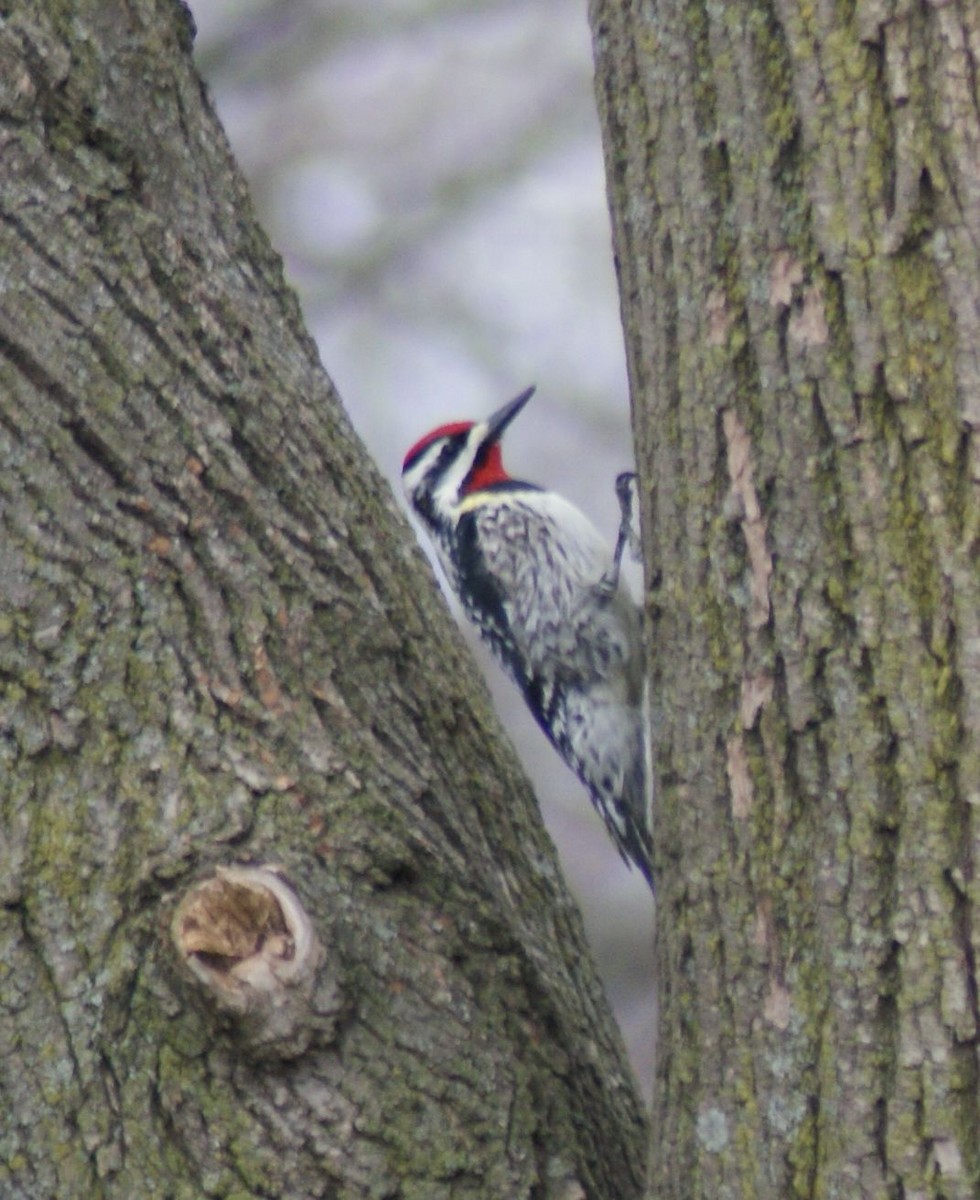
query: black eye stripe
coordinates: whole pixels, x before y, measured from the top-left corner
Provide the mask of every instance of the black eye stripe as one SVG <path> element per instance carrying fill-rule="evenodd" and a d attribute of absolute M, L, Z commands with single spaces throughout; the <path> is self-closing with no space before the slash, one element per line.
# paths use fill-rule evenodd
<path fill-rule="evenodd" d="M 467 434 L 457 434 L 449 439 L 441 452 L 437 462 L 438 474 L 440 475 L 447 471 L 462 450 Z"/>
<path fill-rule="evenodd" d="M 466 434 L 459 434 L 449 437 L 431 468 L 427 471 L 425 476 L 427 485 L 434 488 L 449 470 L 461 452 L 466 438 Z"/>

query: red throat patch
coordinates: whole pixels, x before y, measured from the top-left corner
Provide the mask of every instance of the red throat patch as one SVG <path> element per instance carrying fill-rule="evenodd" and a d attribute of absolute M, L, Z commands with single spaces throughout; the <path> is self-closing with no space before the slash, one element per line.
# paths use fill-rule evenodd
<path fill-rule="evenodd" d="M 468 495 L 499 483 L 507 481 L 510 477 L 503 465 L 501 451 L 499 444 L 493 443 L 484 450 L 478 457 L 464 485 L 463 494 Z"/>

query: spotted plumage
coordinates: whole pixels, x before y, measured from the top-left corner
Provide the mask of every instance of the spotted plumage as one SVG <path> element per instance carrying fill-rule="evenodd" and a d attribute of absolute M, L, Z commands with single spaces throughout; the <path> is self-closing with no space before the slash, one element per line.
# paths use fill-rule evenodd
<path fill-rule="evenodd" d="M 620 853 L 637 866 L 653 886 L 643 733 L 640 614 L 619 571 L 622 537 L 615 556 L 591 523 L 573 505 L 548 490 L 511 478 L 503 467 L 499 443 L 504 431 L 534 392 L 530 388 L 483 423 L 461 422 L 436 428 L 409 450 L 403 465 L 403 480 L 409 500 L 433 539 L 446 573 L 467 615 L 522 692 L 539 725 L 588 790 Z"/>

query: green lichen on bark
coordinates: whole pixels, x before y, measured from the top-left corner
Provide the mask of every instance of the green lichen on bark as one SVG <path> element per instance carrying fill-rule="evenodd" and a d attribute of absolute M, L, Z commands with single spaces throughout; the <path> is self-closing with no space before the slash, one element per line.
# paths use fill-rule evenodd
<path fill-rule="evenodd" d="M 977 1184 L 976 1081 L 976 792 L 980 658 L 977 654 L 978 436 L 974 323 L 980 214 L 967 178 L 979 135 L 957 65 L 960 46 L 977 37 L 976 13 L 777 3 L 728 5 L 594 3 L 592 16 L 641 473 L 647 482 L 645 524 L 659 792 L 661 1035 L 652 1195 L 726 1195 L 737 1178 L 743 1195 L 969 1196 Z"/>
<path fill-rule="evenodd" d="M 611 1018 L 527 789 L 506 752 L 496 750 L 488 697 L 467 687 L 473 673 L 390 494 L 360 448 L 324 375 L 189 60 L 184 11 L 168 3 L 50 5 L 8 4 L 0 29 L 6 162 L 0 192 L 0 256 L 11 264 L 0 309 L 0 972 L 1 1192 L 30 1196 L 475 1195 L 624 1196 L 640 1191 L 645 1119 Z M 184 979 L 167 931 L 182 892 L 219 864 L 273 863 L 300 894 L 330 958 L 306 1052 L 281 1062 L 253 1056 L 234 1020 Z"/>

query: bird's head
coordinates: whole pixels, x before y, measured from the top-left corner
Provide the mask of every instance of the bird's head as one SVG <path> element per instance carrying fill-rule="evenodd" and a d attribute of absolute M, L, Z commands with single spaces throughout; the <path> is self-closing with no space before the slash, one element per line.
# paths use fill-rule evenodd
<path fill-rule="evenodd" d="M 535 389 L 532 385 L 482 422 L 456 422 L 442 425 L 432 430 L 413 445 L 405 456 L 402 469 L 403 487 L 413 508 L 428 525 L 437 528 L 453 524 L 459 512 L 459 505 L 469 496 L 511 479 L 502 462 L 500 442 L 505 430 L 531 397 Z"/>

